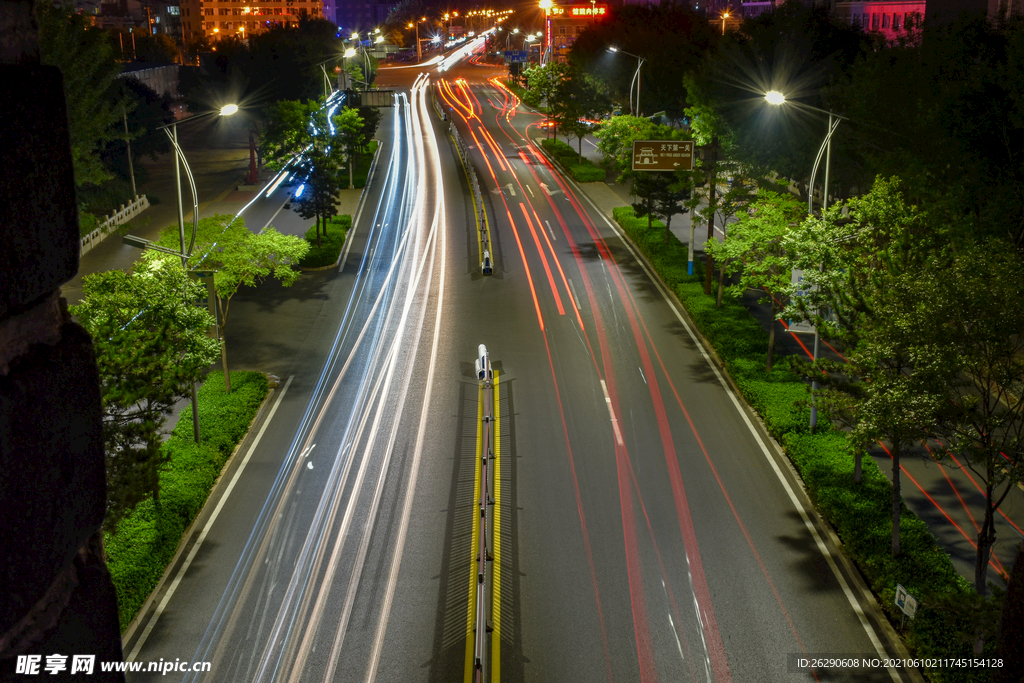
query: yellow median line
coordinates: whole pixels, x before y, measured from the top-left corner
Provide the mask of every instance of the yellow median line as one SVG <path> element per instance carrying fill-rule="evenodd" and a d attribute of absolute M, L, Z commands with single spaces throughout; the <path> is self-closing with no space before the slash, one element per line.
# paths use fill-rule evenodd
<path fill-rule="evenodd" d="M 483 439 L 482 429 L 483 409 L 483 388 L 481 384 L 478 388 L 477 430 L 474 484 L 472 534 L 469 579 L 469 592 L 467 610 L 466 643 L 465 654 L 465 683 L 473 683 L 474 675 L 474 632 L 477 571 L 477 561 L 476 554 L 478 546 L 480 529 L 479 524 L 479 509 L 478 505 L 481 492 L 481 474 Z"/>
<path fill-rule="evenodd" d="M 501 508 L 500 431 L 500 409 L 498 379 L 498 372 L 493 370 L 494 386 L 492 412 L 494 419 L 494 519 L 493 539 L 494 547 L 492 599 L 492 669 L 491 682 L 500 683 L 500 661 L 501 585 L 500 577 L 501 557 L 501 529 L 500 512 Z"/>

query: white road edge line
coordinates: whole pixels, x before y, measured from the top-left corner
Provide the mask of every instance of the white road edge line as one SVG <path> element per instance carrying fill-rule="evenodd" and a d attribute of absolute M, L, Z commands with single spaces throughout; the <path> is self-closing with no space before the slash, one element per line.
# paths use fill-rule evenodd
<path fill-rule="evenodd" d="M 139 638 L 135 646 L 125 661 L 133 662 L 152 631 L 156 623 L 169 602 L 175 591 L 221 511 L 270 423 L 289 387 L 294 377 L 290 375 L 273 405 L 258 433 L 238 467 L 210 517 L 207 521 L 199 537 L 194 544 L 185 560 L 176 573 L 174 578 Z"/>
<path fill-rule="evenodd" d="M 617 226 L 613 224 L 586 193 L 581 191 L 579 195 L 586 199 L 598 215 L 600 215 L 652 280 L 718 379 L 762 451 L 788 495 L 840 585 L 846 598 L 856 614 L 865 632 L 880 658 L 884 660 L 889 658 L 874 628 L 869 622 L 846 579 L 839 569 L 834 557 L 822 539 L 817 529 L 811 521 L 806 508 L 795 494 L 769 450 L 747 415 L 732 389 L 706 351 L 702 343 L 679 310 L 659 278 L 649 270 L 646 262 L 636 251 Z M 903 678 L 895 668 L 889 666 L 888 671 L 893 681 L 902 682 Z"/>

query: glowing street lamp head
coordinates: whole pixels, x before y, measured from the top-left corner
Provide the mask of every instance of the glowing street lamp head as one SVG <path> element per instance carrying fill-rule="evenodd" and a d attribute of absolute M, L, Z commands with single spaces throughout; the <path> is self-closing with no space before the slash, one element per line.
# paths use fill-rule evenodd
<path fill-rule="evenodd" d="M 382 36 L 377 36 L 375 43 L 380 43 L 384 42 L 384 37 Z"/>
<path fill-rule="evenodd" d="M 552 0 L 539 0 L 539 7 L 545 11 L 549 10 L 553 5 Z"/>
<path fill-rule="evenodd" d="M 784 95 L 777 91 L 773 90 L 765 93 L 765 99 L 769 104 L 776 105 L 781 105 L 785 103 L 786 99 Z"/>
<path fill-rule="evenodd" d="M 229 116 L 235 114 L 239 109 L 236 104 L 227 104 L 222 107 L 219 114 L 221 116 Z"/>
<path fill-rule="evenodd" d="M 347 48 L 345 51 L 343 57 L 348 58 L 352 57 L 356 54 L 356 50 L 353 48 Z"/>
<path fill-rule="evenodd" d="M 613 53 L 618 52 L 618 48 L 613 46 L 608 48 L 608 51 L 613 52 Z"/>
<path fill-rule="evenodd" d="M 351 35 L 351 39 L 354 40 L 358 40 L 359 38 L 360 37 L 358 32 L 353 32 Z"/>

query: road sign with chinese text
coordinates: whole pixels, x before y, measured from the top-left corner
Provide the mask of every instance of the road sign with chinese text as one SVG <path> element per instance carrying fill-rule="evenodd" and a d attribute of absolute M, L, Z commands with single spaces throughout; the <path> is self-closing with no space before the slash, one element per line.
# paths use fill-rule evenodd
<path fill-rule="evenodd" d="M 638 140 L 633 142 L 632 170 L 641 171 L 660 171 L 693 170 L 693 141 L 652 140 Z"/>
<path fill-rule="evenodd" d="M 524 50 L 506 50 L 504 53 L 505 61 L 508 63 L 523 63 L 527 61 L 527 52 Z"/>

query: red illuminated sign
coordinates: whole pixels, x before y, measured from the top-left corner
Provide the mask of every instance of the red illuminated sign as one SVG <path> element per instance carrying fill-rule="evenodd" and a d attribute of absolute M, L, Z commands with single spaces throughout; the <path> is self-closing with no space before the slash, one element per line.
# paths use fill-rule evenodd
<path fill-rule="evenodd" d="M 604 16 L 607 12 L 607 6 L 599 5 L 589 5 L 585 6 L 572 6 L 570 9 L 570 15 L 574 17 L 591 17 Z"/>

